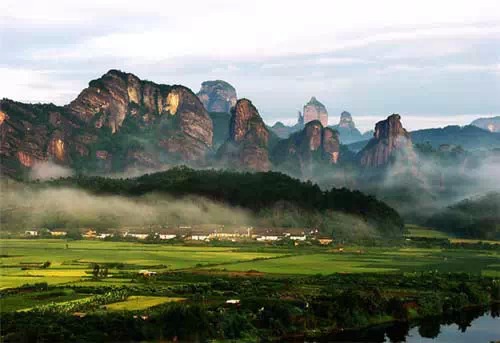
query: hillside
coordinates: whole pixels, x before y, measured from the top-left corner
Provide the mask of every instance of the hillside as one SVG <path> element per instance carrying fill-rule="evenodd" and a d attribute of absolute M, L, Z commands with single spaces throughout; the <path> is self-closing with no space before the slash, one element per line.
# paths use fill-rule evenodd
<path fill-rule="evenodd" d="M 343 223 L 332 224 L 329 220 L 334 212 L 344 213 L 359 218 L 376 229 L 379 234 L 384 235 L 400 234 L 403 226 L 403 221 L 397 212 L 382 202 L 373 197 L 360 192 L 334 188 L 324 192 L 316 185 L 309 182 L 303 182 L 280 173 L 273 172 L 239 173 L 230 171 L 196 170 L 185 167 L 178 167 L 170 170 L 128 179 L 115 179 L 100 177 L 79 176 L 60 179 L 43 183 L 42 186 L 74 187 L 86 190 L 99 195 L 111 194 L 136 197 L 151 193 L 166 193 L 176 198 L 191 195 L 201 196 L 210 200 L 248 209 L 258 216 L 270 217 L 275 216 L 275 225 L 286 226 L 291 224 L 318 227 L 325 232 L 331 232 L 337 229 L 350 230 L 346 227 L 338 228 Z"/>
<path fill-rule="evenodd" d="M 464 200 L 450 206 L 431 217 L 428 221 L 428 225 L 460 237 L 484 239 L 500 239 L 500 193 L 496 192 L 492 192 L 483 196 Z"/>
<path fill-rule="evenodd" d="M 427 129 L 414 131 L 410 132 L 413 142 L 416 144 L 429 142 L 432 146 L 436 148 L 443 144 L 458 145 L 467 150 L 486 149 L 496 148 L 500 147 L 500 133 L 490 132 L 472 125 L 468 125 L 463 127 L 457 126 L 449 126 L 442 128 Z"/>

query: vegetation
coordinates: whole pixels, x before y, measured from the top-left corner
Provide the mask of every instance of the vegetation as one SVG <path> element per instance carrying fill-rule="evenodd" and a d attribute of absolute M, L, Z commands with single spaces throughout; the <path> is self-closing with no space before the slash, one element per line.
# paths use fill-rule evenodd
<path fill-rule="evenodd" d="M 500 238 L 500 193 L 490 193 L 486 195 L 475 199 L 467 199 L 455 204 L 436 214 L 428 220 L 428 225 L 438 228 L 438 229 L 461 237 L 483 239 L 490 239 L 495 240 Z"/>
<path fill-rule="evenodd" d="M 210 339 L 251 341 L 300 335 L 319 337 L 336 331 L 396 321 L 408 322 L 417 319 L 446 314 L 453 315 L 470 306 L 484 306 L 500 300 L 499 245 L 454 244 L 423 229 L 411 227 L 406 240 L 388 242 L 388 246 L 344 244 L 324 247 L 314 245 L 250 244 L 230 243 L 226 246 L 153 244 L 80 240 L 66 242 L 60 239 L 2 240 L 0 308 L 2 315 L 1 337 L 5 341 L 147 341 L 158 340 L 205 341 Z M 142 270 L 155 271 L 151 276 L 144 276 Z M 49 260 L 50 266 L 42 267 Z"/>
<path fill-rule="evenodd" d="M 80 176 L 60 179 L 48 182 L 47 186 L 67 186 L 83 188 L 97 194 L 114 194 L 132 196 L 138 196 L 153 192 L 163 192 L 176 197 L 190 195 L 196 195 L 234 206 L 246 208 L 258 213 L 279 205 L 283 209 L 289 208 L 299 211 L 303 226 L 314 224 L 327 233 L 332 232 L 328 222 L 314 221 L 315 214 L 323 214 L 333 211 L 337 211 L 357 216 L 361 218 L 384 234 L 400 234 L 403 227 L 403 221 L 396 211 L 374 197 L 366 195 L 358 191 L 352 191 L 344 188 L 322 191 L 317 185 L 310 182 L 302 182 L 278 172 L 252 173 L 242 173 L 227 171 L 205 170 L 195 170 L 185 167 L 177 167 L 164 172 L 154 173 L 131 179 L 115 179 L 99 177 Z"/>

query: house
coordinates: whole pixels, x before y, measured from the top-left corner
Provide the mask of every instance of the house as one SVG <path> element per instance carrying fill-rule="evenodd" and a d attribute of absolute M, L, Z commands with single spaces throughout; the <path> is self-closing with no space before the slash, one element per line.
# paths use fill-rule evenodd
<path fill-rule="evenodd" d="M 238 299 L 228 299 L 230 300 L 226 300 L 226 304 L 240 305 L 238 304 L 240 304 L 240 300 Z"/>
<path fill-rule="evenodd" d="M 97 232 L 95 230 L 89 229 L 82 235 L 85 238 L 95 238 L 97 236 Z"/>
<path fill-rule="evenodd" d="M 323 238 L 318 238 L 318 242 L 322 245 L 328 245 L 332 243 L 334 239 L 325 237 Z"/>
<path fill-rule="evenodd" d="M 306 235 L 297 236 L 295 235 L 291 235 L 287 237 L 290 239 L 296 241 L 305 241 L 307 237 L 306 236 Z"/>
<path fill-rule="evenodd" d="M 149 234 L 145 233 L 132 233 L 126 232 L 124 236 L 127 237 L 132 237 L 138 239 L 143 240 L 147 238 Z"/>
<path fill-rule="evenodd" d="M 209 239 L 209 234 L 198 233 L 196 234 L 191 234 L 191 240 L 202 241 L 208 241 Z"/>
<path fill-rule="evenodd" d="M 161 233 L 157 236 L 162 240 L 168 240 L 176 238 L 178 236 L 175 234 L 161 234 Z"/>
<path fill-rule="evenodd" d="M 274 235 L 261 235 L 263 236 L 259 236 L 255 239 L 258 241 L 277 241 L 282 239 L 282 236 Z"/>
<path fill-rule="evenodd" d="M 113 234 L 109 233 L 101 233 L 100 235 L 99 233 L 96 237 L 99 239 L 105 239 L 105 238 L 113 236 Z"/>
<path fill-rule="evenodd" d="M 66 231 L 50 231 L 51 236 L 59 237 L 64 236 L 68 235 Z"/>
<path fill-rule="evenodd" d="M 25 236 L 38 236 L 39 232 L 35 230 L 28 230 L 24 232 Z"/>
<path fill-rule="evenodd" d="M 157 275 L 157 272 L 146 270 L 141 270 L 137 273 L 140 275 L 145 276 L 143 277 L 148 277 Z"/>

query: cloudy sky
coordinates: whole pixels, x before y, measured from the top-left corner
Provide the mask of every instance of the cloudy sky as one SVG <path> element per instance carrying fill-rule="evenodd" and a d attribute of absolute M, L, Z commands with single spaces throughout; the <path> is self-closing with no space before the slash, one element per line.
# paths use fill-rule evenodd
<path fill-rule="evenodd" d="M 306 1 L 282 0 L 159 1 L 90 0 L 80 1 L 46 0 L 1 0 L 0 8 L 0 96 L 28 102 L 51 102 L 62 105 L 74 98 L 89 82 L 113 67 L 159 83 L 185 84 L 197 92 L 203 80 L 224 79 L 236 87 L 239 96 L 251 99 L 269 124 L 279 120 L 293 124 L 297 112 L 313 94 L 328 107 L 331 122 L 337 122 L 341 110 L 350 111 L 361 130 L 369 129 L 378 120 L 394 112 L 402 114 L 405 125 L 410 129 L 451 124 L 464 124 L 479 116 L 500 115 L 500 3 L 496 0 L 418 0 L 410 1 L 392 0 Z"/>

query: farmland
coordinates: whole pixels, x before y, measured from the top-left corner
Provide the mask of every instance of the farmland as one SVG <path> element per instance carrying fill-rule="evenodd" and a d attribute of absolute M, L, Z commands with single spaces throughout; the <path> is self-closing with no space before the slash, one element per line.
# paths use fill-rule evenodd
<path fill-rule="evenodd" d="M 209 271 L 243 272 L 254 271 L 269 274 L 306 275 L 341 273 L 374 273 L 438 271 L 443 272 L 463 272 L 495 276 L 500 275 L 499 250 L 452 249 L 404 247 L 392 248 L 368 247 L 347 247 L 340 252 L 338 248 L 302 247 L 260 247 L 237 246 L 232 247 L 190 246 L 178 246 L 162 244 L 147 244 L 124 242 L 72 241 L 68 243 L 59 239 L 46 240 L 1 240 L 1 288 L 9 288 L 37 282 L 65 285 L 90 283 L 94 280 L 92 276 L 92 265 L 97 264 L 109 267 L 109 276 L 99 283 L 109 285 L 122 285 L 131 282 L 131 276 L 144 269 L 156 272 L 182 271 L 186 272 Z M 38 267 L 46 261 L 50 261 L 50 267 L 45 268 Z"/>
<path fill-rule="evenodd" d="M 107 340 L 91 329 L 103 321 L 107 330 L 125 341 L 142 331 L 144 340 L 155 338 L 147 334 L 160 331 L 168 337 L 179 336 L 196 340 L 192 335 L 200 335 L 242 338 L 241 333 L 255 337 L 261 335 L 281 336 L 286 332 L 308 332 L 315 335 L 332 329 L 331 323 L 337 327 L 359 327 L 391 321 L 401 317 L 410 320 L 429 315 L 435 315 L 469 306 L 485 305 L 500 298 L 500 285 L 496 280 L 500 275 L 500 245 L 468 241 L 452 243 L 452 239 L 444 238 L 427 229 L 414 228 L 397 244 L 384 245 L 356 244 L 312 245 L 241 243 L 209 244 L 169 244 L 51 239 L 0 239 L 1 257 L 0 309 L 8 330 L 22 324 L 33 329 L 30 334 L 38 336 L 41 330 L 53 340 L 53 327 L 44 331 L 40 327 L 48 316 L 89 340 Z M 175 331 L 181 324 L 159 328 L 157 323 L 175 323 L 175 321 L 190 322 L 194 329 L 186 331 Z M 227 304 L 228 299 L 241 300 L 241 307 Z M 293 318 L 310 318 L 311 322 L 306 325 Z M 218 327 L 218 334 L 209 327 Z M 309 311 L 304 304 L 311 304 Z M 272 312 L 260 312 L 265 308 Z M 33 321 L 39 324 L 31 327 Z"/>

